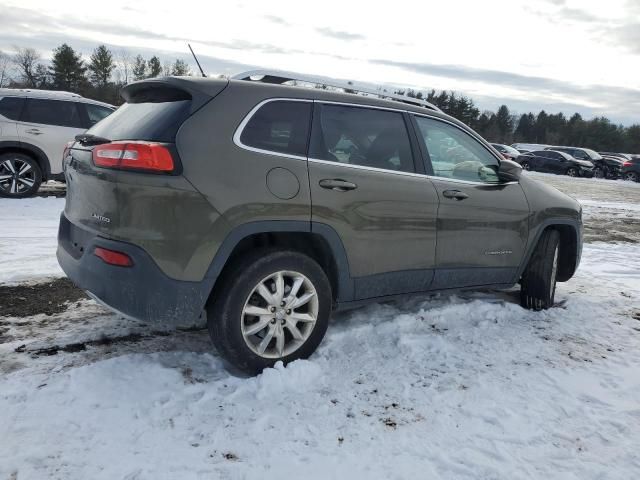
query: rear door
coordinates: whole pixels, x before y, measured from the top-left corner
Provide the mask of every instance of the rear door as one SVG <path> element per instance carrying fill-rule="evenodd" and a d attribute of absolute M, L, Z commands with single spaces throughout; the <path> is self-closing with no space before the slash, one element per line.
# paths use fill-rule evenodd
<path fill-rule="evenodd" d="M 354 293 L 356 299 L 379 297 L 386 295 L 423 291 L 431 285 L 435 259 L 436 221 L 438 198 L 432 182 L 417 168 L 414 158 L 418 156 L 416 138 L 412 140 L 407 126 L 408 116 L 400 111 L 359 106 L 316 102 L 309 153 L 309 176 L 312 204 L 312 229 L 329 227 L 337 233 L 345 249 L 351 276 L 354 277 Z"/>
<path fill-rule="evenodd" d="M 432 170 L 432 179 L 438 193 L 440 203 L 438 211 L 435 288 L 443 289 L 480 285 L 507 284 L 512 282 L 524 253 L 528 231 L 529 207 L 521 187 L 517 182 L 501 182 L 497 175 L 499 160 L 476 138 L 457 125 L 433 117 L 415 116 L 415 124 L 426 153 L 427 171 Z"/>
<path fill-rule="evenodd" d="M 28 98 L 26 104 L 22 119 L 17 126 L 20 139 L 41 149 L 46 155 L 49 161 L 52 175 L 62 173 L 62 156 L 66 143 L 72 141 L 76 135 L 85 131 L 84 123 L 82 119 L 82 114 L 77 102 L 61 100 L 42 99 Z"/>

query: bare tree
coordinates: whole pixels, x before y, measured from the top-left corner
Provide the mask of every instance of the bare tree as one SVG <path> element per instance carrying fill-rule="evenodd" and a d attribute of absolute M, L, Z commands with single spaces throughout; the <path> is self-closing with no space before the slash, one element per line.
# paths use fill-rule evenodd
<path fill-rule="evenodd" d="M 14 46 L 15 53 L 12 60 L 17 69 L 22 81 L 29 87 L 36 88 L 38 85 L 38 79 L 36 75 L 36 70 L 40 60 L 40 54 L 33 48 L 23 48 Z"/>
<path fill-rule="evenodd" d="M 127 84 L 131 80 L 133 63 L 133 59 L 129 51 L 125 49 L 122 49 L 115 53 L 116 61 L 116 65 L 115 76 L 118 83 L 122 83 Z"/>
<path fill-rule="evenodd" d="M 11 58 L 9 55 L 4 52 L 0 51 L 0 88 L 8 85 L 11 80 L 10 76 L 10 72 Z"/>

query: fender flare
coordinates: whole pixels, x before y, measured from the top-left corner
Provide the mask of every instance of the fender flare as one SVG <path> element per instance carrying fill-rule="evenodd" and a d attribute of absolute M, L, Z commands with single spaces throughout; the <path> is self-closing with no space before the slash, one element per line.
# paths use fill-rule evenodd
<path fill-rule="evenodd" d="M 35 157 L 41 167 L 42 171 L 43 181 L 48 180 L 51 176 L 51 169 L 49 160 L 44 151 L 37 147 L 28 143 L 17 141 L 0 141 L 0 150 L 5 149 L 14 149 L 26 151 Z"/>
<path fill-rule="evenodd" d="M 517 270 L 516 276 L 513 283 L 515 283 L 519 280 L 529 262 L 534 250 L 537 245 L 542 234 L 546 228 L 557 225 L 568 226 L 572 227 L 576 236 L 576 255 L 574 273 L 577 269 L 580 262 L 582 250 L 582 227 L 581 222 L 575 219 L 567 218 L 548 218 L 533 228 L 537 229 L 531 242 L 527 245 L 527 249 L 520 265 Z"/>
<path fill-rule="evenodd" d="M 345 248 L 336 231 L 328 225 L 322 223 L 303 221 L 274 220 L 245 223 L 236 227 L 226 236 L 215 255 L 203 279 L 203 287 L 206 291 L 205 302 L 208 297 L 227 262 L 236 246 L 245 238 L 251 235 L 262 233 L 283 232 L 293 232 L 308 233 L 318 235 L 325 240 L 332 254 L 337 267 L 337 303 L 351 301 L 354 297 L 354 283 L 351 277 Z"/>

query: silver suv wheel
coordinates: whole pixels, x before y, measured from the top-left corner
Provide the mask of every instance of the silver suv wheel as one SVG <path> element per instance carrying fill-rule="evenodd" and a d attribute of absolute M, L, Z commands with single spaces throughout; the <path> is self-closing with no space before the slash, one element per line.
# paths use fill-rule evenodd
<path fill-rule="evenodd" d="M 272 359 L 283 358 L 293 353 L 304 344 L 311 334 L 317 320 L 319 305 L 317 292 L 311 281 L 303 274 L 292 271 L 279 271 L 261 280 L 254 288 L 245 303 L 242 313 L 242 335 L 248 347 L 256 354 L 264 358 Z"/>

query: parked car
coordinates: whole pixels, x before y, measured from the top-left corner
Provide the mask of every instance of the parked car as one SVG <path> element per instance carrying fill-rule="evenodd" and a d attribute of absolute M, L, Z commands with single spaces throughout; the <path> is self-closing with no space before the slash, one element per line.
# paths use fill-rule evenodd
<path fill-rule="evenodd" d="M 608 157 L 606 158 L 593 150 L 586 148 L 558 146 L 556 147 L 547 147 L 547 149 L 566 153 L 579 160 L 589 162 L 594 166 L 593 172 L 593 176 L 597 178 L 619 178 L 622 161 L 619 160 L 613 157 Z"/>
<path fill-rule="evenodd" d="M 543 144 L 539 144 L 519 143 L 515 143 L 511 145 L 511 147 L 517 150 L 521 153 L 525 153 L 533 151 L 542 150 L 549 146 L 550 145 Z"/>
<path fill-rule="evenodd" d="M 623 160 L 630 160 L 632 157 L 632 155 L 623 153 L 607 152 L 597 152 L 604 157 L 604 156 L 617 157 Z"/>
<path fill-rule="evenodd" d="M 522 306 L 535 310 L 553 307 L 556 281 L 569 281 L 579 264 L 582 247 L 581 207 L 575 200 L 530 177 L 520 176 L 521 166 L 503 158 L 473 130 L 426 102 L 396 101 L 326 90 L 274 84 L 291 79 L 312 82 L 294 75 L 249 73 L 236 80 L 167 77 L 131 83 L 121 90 L 126 103 L 72 144 L 64 161 L 67 184 L 66 204 L 60 222 L 57 258 L 72 282 L 118 312 L 152 323 L 178 319 L 191 323 L 203 314 L 218 352 L 238 368 L 254 373 L 279 361 L 288 362 L 311 355 L 324 337 L 332 310 L 418 293 L 465 288 L 505 288 L 520 284 Z M 267 83 L 248 80 L 263 77 Z"/>
<path fill-rule="evenodd" d="M 537 150 L 539 151 L 530 152 L 523 154 L 520 158 L 520 163 L 523 169 L 541 172 L 568 175 L 574 177 L 593 177 L 594 165 L 590 162 L 576 159 L 566 152 L 550 150 Z"/>
<path fill-rule="evenodd" d="M 53 179 L 63 179 L 62 168 L 62 158 L 65 145 L 77 135 L 112 113 L 115 108 L 111 105 L 84 98 L 79 95 L 65 92 L 38 90 L 0 89 L 0 196 L 18 198 L 31 196 L 37 192 L 41 182 Z"/>
<path fill-rule="evenodd" d="M 631 159 L 624 161 L 622 166 L 621 173 L 621 177 L 625 180 L 631 181 L 640 182 L 640 155 L 632 155 Z"/>
<path fill-rule="evenodd" d="M 517 161 L 519 156 L 520 156 L 520 152 L 514 148 L 506 145 L 500 144 L 496 144 L 492 143 L 491 145 L 505 158 L 510 160 Z"/>

